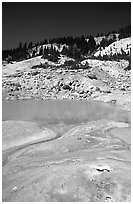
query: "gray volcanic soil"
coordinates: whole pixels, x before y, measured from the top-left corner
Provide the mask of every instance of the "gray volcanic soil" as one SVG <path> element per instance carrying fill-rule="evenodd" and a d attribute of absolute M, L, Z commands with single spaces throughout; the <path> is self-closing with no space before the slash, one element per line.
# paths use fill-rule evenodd
<path fill-rule="evenodd" d="M 3 201 L 18 202 L 49 201 L 53 202 L 56 201 L 61 202 L 65 201 L 69 202 L 78 201 L 84 202 L 85 201 L 92 202 L 101 201 L 130 201 L 131 176 L 130 173 L 130 124 L 122 122 L 118 122 L 110 120 L 103 120 L 91 121 L 81 125 L 63 127 L 62 125 L 54 126 L 51 125 L 51 129 L 41 126 L 41 128 L 34 123 L 29 122 L 3 121 L 3 135 L 4 133 L 3 148 Z M 11 133 L 14 146 L 11 146 L 10 142 L 7 142 L 10 134 Z M 18 140 L 16 140 L 16 134 L 19 134 Z M 28 136 L 27 132 L 31 132 Z M 35 134 L 37 138 L 33 138 Z M 24 141 L 28 141 L 26 145 Z"/>

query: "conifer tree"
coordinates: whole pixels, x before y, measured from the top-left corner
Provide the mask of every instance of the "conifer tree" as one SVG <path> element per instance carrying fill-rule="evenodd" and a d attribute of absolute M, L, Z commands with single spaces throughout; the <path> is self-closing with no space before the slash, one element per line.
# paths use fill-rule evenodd
<path fill-rule="evenodd" d="M 92 53 L 95 49 L 96 47 L 96 43 L 93 36 L 91 35 L 90 34 L 88 44 L 90 52 Z"/>
<path fill-rule="evenodd" d="M 39 51 L 39 55 L 43 55 L 43 46 L 41 46 Z"/>
<path fill-rule="evenodd" d="M 33 43 L 31 41 L 28 46 L 28 49 L 32 49 L 33 45 Z"/>

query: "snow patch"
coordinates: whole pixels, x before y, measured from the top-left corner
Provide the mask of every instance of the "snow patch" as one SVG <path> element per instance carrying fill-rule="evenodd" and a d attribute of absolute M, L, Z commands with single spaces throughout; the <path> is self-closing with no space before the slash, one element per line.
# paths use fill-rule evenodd
<path fill-rule="evenodd" d="M 131 37 L 127 38 L 125 38 L 118 41 L 113 42 L 113 43 L 106 47 L 105 48 L 105 49 L 99 50 L 93 55 L 96 57 L 101 56 L 101 57 L 105 55 L 112 55 L 119 54 L 123 54 L 122 52 L 124 51 L 126 54 L 131 53 Z"/>
<path fill-rule="evenodd" d="M 64 47 L 69 48 L 69 46 L 65 44 L 59 44 L 61 45 L 54 43 L 52 44 L 44 44 L 37 47 L 37 51 L 36 54 L 40 54 L 39 53 L 42 46 L 43 50 L 46 49 L 50 49 L 52 47 L 57 51 L 61 52 L 62 51 Z M 35 49 L 35 48 L 34 47 L 34 49 Z"/>

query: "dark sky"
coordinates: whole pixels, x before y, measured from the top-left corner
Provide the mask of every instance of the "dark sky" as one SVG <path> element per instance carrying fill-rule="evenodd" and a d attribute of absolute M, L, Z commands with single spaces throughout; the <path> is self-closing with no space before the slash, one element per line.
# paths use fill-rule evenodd
<path fill-rule="evenodd" d="M 130 24 L 131 18 L 131 3 L 129 2 L 123 3 L 125 2 L 110 2 L 102 3 L 93 2 L 95 3 L 87 2 L 69 2 L 55 3 L 51 2 L 37 3 L 33 2 L 29 3 L 22 2 L 3 2 L 2 5 L 2 35 L 3 49 L 12 48 L 16 47 L 21 40 L 22 43 L 31 41 L 35 42 L 54 37 L 65 36 L 75 36 L 88 35 L 92 34 L 95 35 L 99 32 L 107 33 L 108 31 L 116 29 Z"/>

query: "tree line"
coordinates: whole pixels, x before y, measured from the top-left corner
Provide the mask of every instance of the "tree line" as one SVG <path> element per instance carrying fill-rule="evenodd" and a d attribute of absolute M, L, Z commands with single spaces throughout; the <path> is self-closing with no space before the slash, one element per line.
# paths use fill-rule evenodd
<path fill-rule="evenodd" d="M 18 61 L 30 58 L 36 56 L 38 56 L 43 55 L 45 59 L 46 57 L 52 60 L 53 61 L 56 61 L 57 56 L 58 56 L 61 54 L 77 59 L 89 53 L 91 54 L 96 48 L 96 43 L 93 36 L 91 34 L 87 43 L 85 36 L 77 37 L 75 37 L 75 38 L 71 36 L 69 37 L 63 37 L 50 39 L 49 41 L 45 39 L 45 40 L 35 44 L 34 46 L 32 42 L 30 42 L 28 46 L 25 42 L 23 46 L 22 43 L 19 43 L 19 45 L 17 48 L 8 50 L 4 50 L 2 53 L 2 56 L 3 60 L 7 60 Z M 69 47 L 66 47 L 64 46 L 62 51 L 60 52 L 54 48 L 53 44 L 57 44 L 59 48 L 60 46 L 64 44 L 68 46 Z M 48 45 L 46 44 L 51 44 L 51 47 L 49 48 L 43 48 L 43 45 Z M 39 48 L 39 52 L 38 50 Z"/>
<path fill-rule="evenodd" d="M 130 25 L 115 31 L 115 30 L 110 33 L 107 34 L 105 38 L 104 37 L 100 43 L 97 46 L 93 36 L 92 35 L 85 37 L 86 36 L 76 37 L 71 36 L 65 37 L 61 37 L 49 39 L 50 40 L 44 39 L 43 41 L 35 43 L 34 45 L 31 41 L 29 44 L 25 43 L 23 44 L 20 42 L 17 48 L 4 50 L 2 52 L 2 58 L 3 60 L 12 61 L 19 61 L 33 57 L 38 56 L 42 56 L 47 59 L 55 62 L 57 61 L 60 54 L 65 55 L 69 57 L 71 57 L 77 60 L 82 58 L 86 55 L 90 55 L 99 47 L 103 47 L 104 48 L 115 41 L 116 39 L 115 33 L 119 33 L 119 39 L 131 36 L 131 25 Z M 64 46 L 62 51 L 60 52 L 54 48 L 53 44 L 57 44 L 59 47 L 64 44 L 68 46 Z M 106 37 L 112 33 L 113 34 L 114 34 L 112 38 L 108 40 Z M 51 44 L 50 48 L 43 47 L 43 45 L 48 45 L 46 44 Z M 96 36 L 98 37 L 101 35 L 99 34 Z M 39 46 L 39 51 L 38 49 Z"/>

